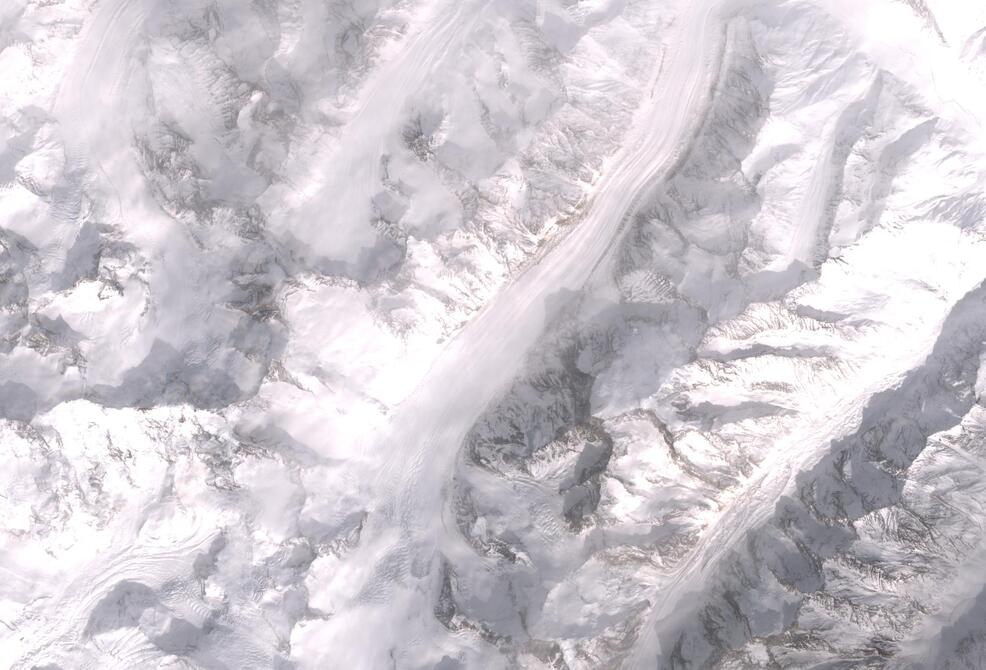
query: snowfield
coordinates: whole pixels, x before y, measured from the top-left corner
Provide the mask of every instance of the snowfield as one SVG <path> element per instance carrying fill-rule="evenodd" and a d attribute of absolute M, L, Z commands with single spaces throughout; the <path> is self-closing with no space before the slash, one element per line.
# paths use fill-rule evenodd
<path fill-rule="evenodd" d="M 0 5 L 0 611 L 0 666 L 24 670 L 131 668 L 575 669 L 984 668 L 986 657 L 986 5 L 940 0 L 8 0 Z"/>

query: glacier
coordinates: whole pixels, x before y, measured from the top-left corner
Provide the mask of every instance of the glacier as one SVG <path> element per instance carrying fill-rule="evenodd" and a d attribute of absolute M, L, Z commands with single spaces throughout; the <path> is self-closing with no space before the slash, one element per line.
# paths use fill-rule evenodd
<path fill-rule="evenodd" d="M 7 0 L 0 5 L 0 667 L 22 670 L 324 668 L 369 669 L 984 669 L 986 660 L 986 5 L 943 0 Z"/>

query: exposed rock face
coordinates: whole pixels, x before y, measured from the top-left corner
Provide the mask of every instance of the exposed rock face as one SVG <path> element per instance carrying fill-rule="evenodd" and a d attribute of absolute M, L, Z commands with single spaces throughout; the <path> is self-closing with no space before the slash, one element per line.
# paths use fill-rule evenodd
<path fill-rule="evenodd" d="M 0 534 L 5 579 L 0 586 L 0 658 L 11 668 L 675 668 L 941 668 L 986 668 L 986 371 L 986 8 L 942 0 L 213 0 L 8 0 L 0 9 Z"/>

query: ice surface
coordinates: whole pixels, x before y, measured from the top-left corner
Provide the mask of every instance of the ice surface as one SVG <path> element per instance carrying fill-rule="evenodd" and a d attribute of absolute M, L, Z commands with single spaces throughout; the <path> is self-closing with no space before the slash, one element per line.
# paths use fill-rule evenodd
<path fill-rule="evenodd" d="M 161 668 L 531 669 L 986 668 L 986 115 L 986 5 L 941 0 L 8 0 L 0 3 L 0 668 L 34 669 Z"/>

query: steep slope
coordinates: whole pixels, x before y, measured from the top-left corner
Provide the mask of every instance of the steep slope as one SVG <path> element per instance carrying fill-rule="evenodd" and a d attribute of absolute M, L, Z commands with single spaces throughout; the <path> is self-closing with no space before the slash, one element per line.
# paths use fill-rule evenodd
<path fill-rule="evenodd" d="M 983 187 L 986 15 L 979 7 L 928 0 L 486 0 L 70 1 L 46 4 L 17 0 L 0 6 L 0 522 L 6 582 L 0 589 L 0 656 L 13 668 L 977 668 L 986 656 L 982 470 L 986 254 Z"/>

